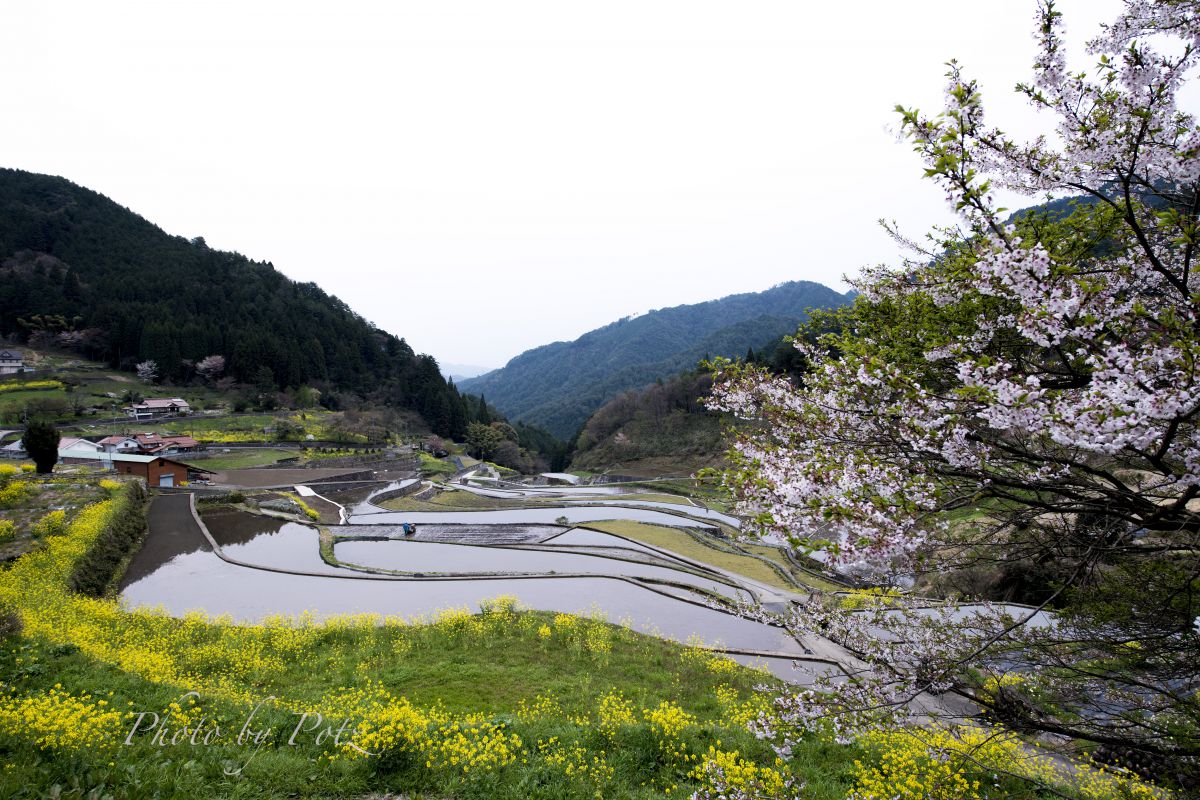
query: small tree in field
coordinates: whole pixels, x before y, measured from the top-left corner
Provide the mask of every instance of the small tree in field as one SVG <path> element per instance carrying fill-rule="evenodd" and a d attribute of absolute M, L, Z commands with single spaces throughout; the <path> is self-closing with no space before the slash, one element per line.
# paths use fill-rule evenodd
<path fill-rule="evenodd" d="M 730 366 L 714 393 L 713 406 L 759 422 L 741 429 L 725 481 L 759 529 L 829 553 L 834 562 L 864 578 L 964 597 L 1023 599 L 1029 608 L 993 605 L 908 610 L 901 599 L 875 609 L 851 611 L 817 598 L 785 621 L 797 636 L 830 636 L 854 652 L 866 667 L 859 680 L 778 697 L 779 722 L 761 731 L 784 750 L 808 729 L 832 723 L 847 736 L 871 727 L 914 723 L 922 700 L 958 693 L 1009 729 L 1092 743 L 1096 753 L 1190 788 L 1200 785 L 1200 370 L 1200 280 L 1196 268 L 1200 203 L 1200 127 L 1175 101 L 1195 68 L 1200 37 L 1200 2 L 1127 0 L 1123 14 L 1089 45 L 1098 62 L 1092 75 L 1067 70 L 1059 14 L 1051 1 L 1037 15 L 1039 53 L 1032 82 L 1017 87 L 1032 105 L 1055 118 L 1052 133 L 1020 143 L 985 123 L 979 87 L 951 63 L 944 111 L 935 117 L 900 108 L 903 131 L 960 216 L 960 226 L 936 232 L 901 268 L 871 270 L 857 284 L 863 294 L 853 308 L 823 323 L 838 331 L 803 349 L 809 368 L 799 386 L 751 365 Z M 1055 203 L 1014 218 L 996 205 L 996 187 Z"/>
<path fill-rule="evenodd" d="M 22 446 L 35 464 L 38 474 L 48 474 L 53 472 L 53 468 L 58 460 L 58 448 L 60 440 L 59 430 L 51 423 L 43 421 L 30 421 L 26 427 L 22 440 Z"/>

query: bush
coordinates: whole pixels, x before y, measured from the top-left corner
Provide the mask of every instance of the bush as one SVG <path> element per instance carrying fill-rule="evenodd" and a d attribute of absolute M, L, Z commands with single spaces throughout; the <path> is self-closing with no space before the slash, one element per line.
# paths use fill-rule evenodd
<path fill-rule="evenodd" d="M 41 518 L 32 528 L 32 533 L 36 536 L 40 537 L 63 534 L 66 530 L 66 512 L 62 510 L 56 510 L 48 513 Z"/>
<path fill-rule="evenodd" d="M 45 381 L 34 381 L 0 384 L 0 393 L 23 391 L 56 390 L 65 388 L 62 382 L 54 380 L 47 380 Z"/>
<path fill-rule="evenodd" d="M 90 549 L 76 564 L 70 579 L 70 586 L 76 592 L 94 597 L 102 597 L 116 576 L 119 569 L 126 559 L 141 542 L 145 531 L 145 515 L 147 495 L 140 482 L 127 483 L 118 501 L 125 507 L 114 516 L 111 524 L 100 533 Z"/>
<path fill-rule="evenodd" d="M 0 542 L 9 541 L 15 534 L 15 523 L 9 520 L 0 520 Z"/>
<path fill-rule="evenodd" d="M 20 504 L 31 492 L 30 488 L 24 482 L 11 482 L 0 489 L 0 509 L 7 509 L 12 508 Z"/>

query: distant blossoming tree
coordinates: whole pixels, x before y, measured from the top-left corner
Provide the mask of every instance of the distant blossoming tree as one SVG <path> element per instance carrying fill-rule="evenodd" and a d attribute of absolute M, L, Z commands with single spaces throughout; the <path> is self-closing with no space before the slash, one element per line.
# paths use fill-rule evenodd
<path fill-rule="evenodd" d="M 139 379 L 147 383 L 151 383 L 156 379 L 158 372 L 158 366 L 155 360 L 146 360 L 135 365 L 136 373 Z"/>
<path fill-rule="evenodd" d="M 1192 0 L 1126 0 L 1122 15 L 1089 44 L 1098 65 L 1088 74 L 1070 71 L 1064 55 L 1061 15 L 1049 0 L 1038 7 L 1034 79 L 1017 87 L 1033 106 L 1054 117 L 1053 131 L 1022 143 L 985 123 L 979 87 L 951 63 L 944 111 L 935 116 L 900 108 L 903 131 L 960 217 L 960 226 L 934 231 L 927 247 L 896 237 L 916 252 L 900 268 L 869 269 L 857 286 L 863 294 L 852 309 L 821 321 L 838 331 L 802 347 L 810 368 L 799 386 L 752 366 L 729 367 L 714 390 L 712 406 L 760 423 L 739 428 L 725 481 L 758 529 L 825 552 L 845 570 L 883 582 L 896 575 L 941 594 L 1023 599 L 1032 607 L 926 608 L 919 613 L 900 600 L 852 611 L 817 600 L 787 620 L 796 636 L 828 635 L 858 654 L 862 679 L 778 697 L 783 722 L 762 731 L 783 749 L 812 726 L 834 724 L 847 735 L 869 726 L 908 722 L 947 693 L 961 695 L 1009 727 L 1094 742 L 1101 753 L 1189 786 L 1200 780 L 1200 436 L 1200 276 L 1196 275 L 1200 194 L 1200 127 L 1176 102 L 1196 64 L 1200 35 L 1200 4 Z M 1044 201 L 1037 210 L 1014 217 L 996 204 L 997 188 Z"/>
<path fill-rule="evenodd" d="M 206 381 L 213 383 L 223 374 L 226 364 L 225 356 L 213 354 L 204 358 L 196 364 L 196 372 Z"/>

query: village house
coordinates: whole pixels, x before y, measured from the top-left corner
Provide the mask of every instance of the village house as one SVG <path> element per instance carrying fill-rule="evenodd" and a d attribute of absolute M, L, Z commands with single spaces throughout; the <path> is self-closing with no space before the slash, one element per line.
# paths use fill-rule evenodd
<path fill-rule="evenodd" d="M 123 409 L 127 415 L 138 420 L 148 419 L 177 414 L 187 414 L 191 412 L 190 403 L 180 398 L 149 398 L 140 403 L 134 404 Z"/>
<path fill-rule="evenodd" d="M 100 440 L 98 444 L 102 447 L 103 451 L 107 453 L 135 453 L 140 451 L 140 447 L 137 440 L 131 436 L 121 435 L 112 435 Z"/>
<path fill-rule="evenodd" d="M 103 452 L 111 454 L 168 455 L 179 453 L 190 452 L 205 449 L 199 441 L 191 437 L 183 435 L 163 435 L 148 432 L 131 435 L 118 434 L 106 437 L 98 443 Z"/>
<path fill-rule="evenodd" d="M 133 436 L 140 454 L 166 455 L 184 452 L 192 452 L 201 448 L 200 443 L 192 437 L 184 436 L 165 436 L 154 433 L 140 433 Z"/>
<path fill-rule="evenodd" d="M 59 442 L 58 451 L 59 461 L 66 464 L 91 462 L 97 460 L 105 450 L 100 444 L 81 438 L 62 437 Z"/>
<path fill-rule="evenodd" d="M 24 363 L 23 356 L 19 351 L 7 349 L 0 349 L 0 375 L 4 375 L 17 374 L 26 371 Z"/>
<path fill-rule="evenodd" d="M 149 487 L 160 488 L 172 488 L 180 486 L 189 480 L 189 474 L 208 475 L 213 472 L 160 456 L 150 455 L 114 454 L 110 456 L 112 466 L 118 474 L 135 476 L 144 480 Z"/>

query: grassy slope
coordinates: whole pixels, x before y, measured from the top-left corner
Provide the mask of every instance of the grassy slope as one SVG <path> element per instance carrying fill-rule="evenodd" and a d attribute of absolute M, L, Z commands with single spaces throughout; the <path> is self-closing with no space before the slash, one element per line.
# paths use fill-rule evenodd
<path fill-rule="evenodd" d="M 704 545 L 685 532 L 670 528 L 644 523 L 620 520 L 588 523 L 590 527 L 617 534 L 677 553 L 687 558 L 717 567 L 775 587 L 795 591 L 797 587 L 787 582 L 768 566 L 755 558 Z"/>
<path fill-rule="evenodd" d="M 131 389 L 147 397 L 183 397 L 197 411 L 208 409 L 228 409 L 232 404 L 230 395 L 204 385 L 148 385 L 127 374 L 116 372 L 104 365 L 54 353 L 33 351 L 22 345 L 21 351 L 34 357 L 28 362 L 38 370 L 20 377 L 33 381 L 58 380 L 67 385 L 62 389 L 0 392 L 0 428 L 17 427 L 27 403 L 55 400 L 63 410 L 53 417 L 58 423 L 81 426 L 67 435 L 101 436 L 129 432 L 147 432 L 193 436 L 203 442 L 272 441 L 275 434 L 264 432 L 264 428 L 273 428 L 280 420 L 287 419 L 304 428 L 294 439 L 302 442 L 308 434 L 318 440 L 362 442 L 366 439 L 339 432 L 334 424 L 343 415 L 319 408 L 304 410 L 211 417 L 195 414 L 177 419 L 137 421 L 123 418 L 117 422 L 97 423 L 93 420 L 122 416 L 125 404 L 119 398 Z M 96 414 L 75 416 L 72 406 L 97 409 Z M 17 377 L 0 377 L 0 385 L 21 383 Z"/>
<path fill-rule="evenodd" d="M 82 421 L 70 412 L 69 407 L 72 397 L 82 407 L 97 407 L 104 416 L 120 415 L 122 405 L 120 396 L 131 389 L 149 397 L 184 397 L 197 409 L 207 408 L 224 401 L 223 395 L 210 387 L 200 386 L 181 387 L 168 385 L 147 386 L 131 375 L 117 372 L 102 364 L 51 352 L 34 351 L 23 345 L 19 348 L 26 356 L 28 365 L 37 371 L 20 376 L 31 381 L 58 380 L 68 384 L 67 388 L 51 391 L 2 393 L 0 397 L 0 420 L 7 413 L 20 410 L 27 401 L 54 398 L 68 404 L 68 410 L 61 418 L 62 422 Z M 17 382 L 15 377 L 5 376 L 3 383 Z"/>
<path fill-rule="evenodd" d="M 234 469 L 242 469 L 260 467 L 276 463 L 285 458 L 293 458 L 299 455 L 299 451 L 273 448 L 256 448 L 243 450 L 232 451 L 228 454 L 201 458 L 190 458 L 184 455 L 177 458 L 181 461 L 214 471 Z"/>
<path fill-rule="evenodd" d="M 436 511 L 459 510 L 492 510 L 513 507 L 513 504 L 502 499 L 482 496 L 462 491 L 440 492 L 429 500 L 417 500 L 410 496 L 392 498 L 380 504 L 384 508 L 399 511 Z"/>

